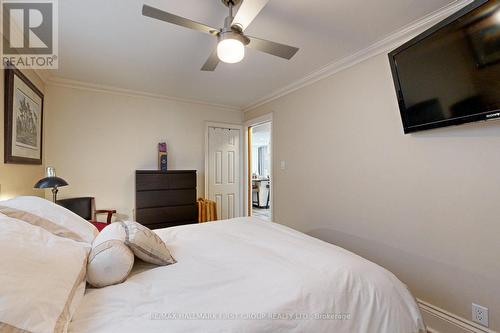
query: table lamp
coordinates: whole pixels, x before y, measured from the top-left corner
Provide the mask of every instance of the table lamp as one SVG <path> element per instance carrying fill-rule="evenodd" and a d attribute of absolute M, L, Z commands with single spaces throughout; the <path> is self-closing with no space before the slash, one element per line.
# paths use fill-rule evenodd
<path fill-rule="evenodd" d="M 56 203 L 57 199 L 58 188 L 60 187 L 67 186 L 68 184 L 65 180 L 61 178 L 56 176 L 56 173 L 55 168 L 51 167 L 47 167 L 46 172 L 46 177 L 42 179 L 39 180 L 34 186 L 34 188 L 42 189 L 51 188 L 52 190 L 53 198 L 53 202 Z"/>

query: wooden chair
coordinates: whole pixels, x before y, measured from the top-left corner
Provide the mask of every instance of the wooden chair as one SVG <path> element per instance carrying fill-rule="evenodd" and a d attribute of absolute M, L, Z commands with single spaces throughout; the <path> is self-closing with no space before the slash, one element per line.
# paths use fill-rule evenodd
<path fill-rule="evenodd" d="M 254 183 L 252 185 L 252 206 L 255 207 L 260 207 L 260 184 L 258 185 Z M 254 198 L 254 193 L 256 198 L 255 200 Z"/>
<path fill-rule="evenodd" d="M 100 231 L 109 224 L 111 223 L 112 217 L 116 212 L 116 210 L 95 210 L 95 197 L 80 197 L 78 198 L 71 198 L 59 200 L 56 203 L 60 205 L 73 212 L 94 225 Z M 102 214 L 107 214 L 106 222 L 101 222 L 97 221 L 97 216 Z"/>
<path fill-rule="evenodd" d="M 197 202 L 198 208 L 198 222 L 201 223 L 209 222 L 218 220 L 216 203 L 213 201 L 201 198 L 199 198 Z"/>

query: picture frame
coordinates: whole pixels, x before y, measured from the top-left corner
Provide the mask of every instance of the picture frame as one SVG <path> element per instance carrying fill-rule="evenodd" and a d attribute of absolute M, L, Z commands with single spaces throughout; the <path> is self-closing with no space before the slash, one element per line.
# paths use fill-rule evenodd
<path fill-rule="evenodd" d="M 20 164 L 41 165 L 43 154 L 43 113 L 44 95 L 22 72 L 12 66 L 4 70 L 5 79 L 4 136 L 4 162 L 8 164 Z"/>

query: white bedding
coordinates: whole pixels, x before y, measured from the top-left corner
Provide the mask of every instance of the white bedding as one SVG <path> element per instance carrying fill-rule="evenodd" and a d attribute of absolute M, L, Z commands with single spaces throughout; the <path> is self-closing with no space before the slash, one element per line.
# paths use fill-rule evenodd
<path fill-rule="evenodd" d="M 99 289 L 88 289 L 70 326 L 69 332 L 318 332 L 353 333 L 360 332 L 409 333 L 424 332 L 424 325 L 415 301 L 405 286 L 390 272 L 345 250 L 280 225 L 250 218 L 241 219 L 157 230 L 178 262 L 172 265 L 160 267 L 138 262 L 131 276 L 122 284 Z"/>
<path fill-rule="evenodd" d="M 0 213 L 0 332 L 15 332 L 60 333 L 65 332 L 75 311 L 84 295 L 85 285 L 85 271 L 90 245 L 55 235 L 40 227 L 20 220 L 9 217 Z"/>

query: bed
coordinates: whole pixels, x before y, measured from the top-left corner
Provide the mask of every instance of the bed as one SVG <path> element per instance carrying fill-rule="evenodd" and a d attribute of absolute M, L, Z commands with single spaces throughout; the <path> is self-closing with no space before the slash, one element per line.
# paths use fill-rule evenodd
<path fill-rule="evenodd" d="M 124 283 L 100 289 L 88 289 L 69 327 L 69 332 L 324 332 L 351 333 L 358 332 L 413 333 L 425 331 L 421 316 L 415 301 L 405 286 L 390 272 L 350 252 L 275 223 L 264 222 L 254 218 L 240 218 L 211 224 L 189 225 L 157 230 L 162 239 L 168 244 L 172 254 L 179 261 L 172 266 L 158 267 L 140 262 L 136 264 L 130 277 Z"/>
<path fill-rule="evenodd" d="M 252 218 L 240 218 L 212 223 L 174 227 L 156 230 L 177 262 L 167 266 L 157 266 L 137 260 L 128 278 L 122 283 L 102 288 L 85 287 L 85 268 L 91 245 L 97 233 L 93 226 L 68 211 L 40 199 L 28 198 L 10 202 L 0 202 L 0 295 L 0 331 L 23 332 L 218 332 L 321 332 L 352 333 L 360 332 L 425 333 L 425 327 L 416 302 L 404 284 L 387 270 L 344 249 L 311 237 L 281 225 Z"/>

